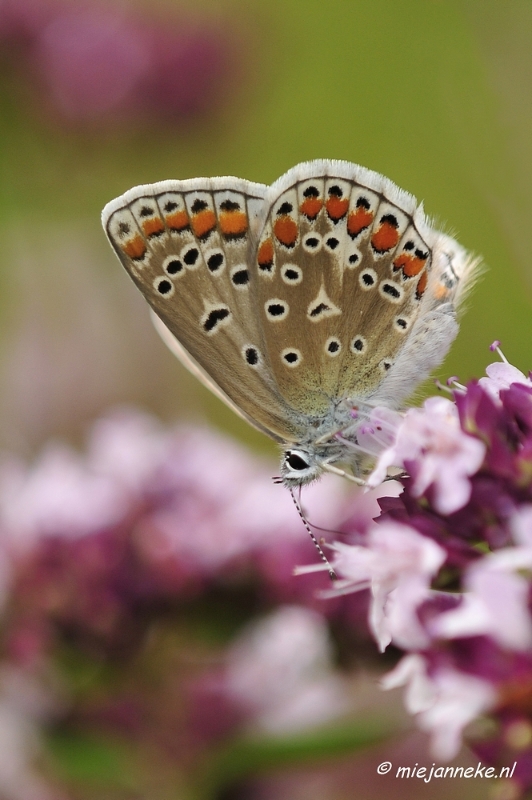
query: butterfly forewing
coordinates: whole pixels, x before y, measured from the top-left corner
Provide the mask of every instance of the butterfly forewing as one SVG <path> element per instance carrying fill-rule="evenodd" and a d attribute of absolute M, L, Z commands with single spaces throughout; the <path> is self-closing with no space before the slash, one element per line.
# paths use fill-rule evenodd
<path fill-rule="evenodd" d="M 113 203 L 104 213 L 104 223 L 110 239 L 121 261 L 156 313 L 189 354 L 253 424 L 281 441 L 296 439 L 300 434 L 272 379 L 263 345 L 259 322 L 251 308 L 249 264 L 256 249 L 256 232 L 263 205 L 260 186 L 250 184 L 248 193 L 229 190 L 207 180 L 202 184 L 195 180 L 190 191 L 188 182 L 171 182 L 133 190 Z"/>

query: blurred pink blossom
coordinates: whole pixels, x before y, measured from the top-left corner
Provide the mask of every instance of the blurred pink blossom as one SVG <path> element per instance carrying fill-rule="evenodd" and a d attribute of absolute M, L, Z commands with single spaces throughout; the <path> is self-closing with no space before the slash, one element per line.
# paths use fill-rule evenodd
<path fill-rule="evenodd" d="M 39 681 L 17 669 L 4 665 L 0 669 L 0 793 L 3 800 L 67 800 L 57 788 L 52 786 L 40 775 L 35 767 L 35 760 L 42 752 L 40 726 L 54 717 L 57 708 L 55 699 L 42 685 Z"/>
<path fill-rule="evenodd" d="M 88 534 L 117 521 L 123 509 L 114 487 L 104 476 L 93 473 L 82 458 L 66 446 L 58 444 L 50 444 L 35 464 L 28 469 L 19 461 L 7 458 L 2 462 L 0 476 L 0 524 L 4 536 L 17 550 L 34 545 L 41 536 L 53 534 L 71 537 Z"/>
<path fill-rule="evenodd" d="M 286 490 L 272 482 L 269 466 L 218 434 L 197 428 L 164 429 L 149 416 L 125 409 L 111 413 L 93 425 L 85 456 L 57 443 L 49 446 L 33 466 L 5 457 L 0 472 L 0 566 L 4 596 L 12 605 L 6 636 L 8 652 L 21 663 L 32 663 L 52 647 L 61 628 L 69 628 L 86 646 L 121 650 L 130 647 L 143 630 L 137 622 L 139 606 L 188 600 L 231 573 L 253 576 L 262 584 L 262 592 L 277 602 L 303 599 L 317 605 L 320 601 L 312 596 L 312 583 L 293 582 L 292 569 L 297 560 L 314 557 L 314 549 Z M 338 525 L 345 503 L 342 483 L 333 479 L 310 487 L 304 494 L 304 505 L 312 519 Z"/>
<path fill-rule="evenodd" d="M 240 554 L 270 544 L 272 535 L 307 540 L 288 492 L 272 483 L 270 470 L 233 443 L 214 433 L 191 428 L 166 431 L 147 415 L 125 409 L 113 412 L 96 423 L 91 432 L 86 456 L 81 456 L 63 444 L 51 444 L 31 467 L 27 467 L 19 461 L 5 456 L 0 469 L 0 526 L 4 539 L 22 547 L 48 535 L 69 537 L 86 535 L 115 525 L 135 507 L 148 503 L 147 512 L 137 524 L 137 541 L 143 552 L 155 559 L 177 556 L 206 570 L 217 569 Z M 332 521 L 339 519 L 339 508 L 342 504 L 342 486 L 331 480 L 310 488 L 303 498 L 309 515 Z"/>
<path fill-rule="evenodd" d="M 532 567 L 532 548 L 508 548 L 486 556 L 468 567 L 464 576 L 463 592 L 460 604 L 455 608 L 440 614 L 431 624 L 431 632 L 435 637 L 454 638 L 471 636 L 488 635 L 502 647 L 517 650 L 529 650 L 532 646 L 532 619 L 529 607 L 530 581 L 518 571 L 530 571 Z"/>
<path fill-rule="evenodd" d="M 73 124 L 130 122 L 151 124 L 163 121 L 179 122 L 211 111 L 218 104 L 227 84 L 237 80 L 229 35 L 220 26 L 190 14 L 155 15 L 148 9 L 126 5 L 111 5 L 93 0 L 75 4 L 61 0 L 0 0 L 0 42 L 7 49 L 15 47 L 15 63 L 19 68 L 25 65 L 25 75 L 32 74 L 41 101 L 57 117 Z"/>
<path fill-rule="evenodd" d="M 446 761 L 455 757 L 461 745 L 463 729 L 481 714 L 492 708 L 496 699 L 496 692 L 489 682 L 449 668 L 441 668 L 436 671 L 429 672 L 424 657 L 415 654 L 406 656 L 400 661 L 396 668 L 382 680 L 383 688 L 390 689 L 400 686 L 406 686 L 405 703 L 409 712 L 417 716 L 418 725 L 431 735 L 433 757 Z"/>
<path fill-rule="evenodd" d="M 28 42 L 32 41 L 55 16 L 63 4 L 62 0 L 0 0 L 0 40 L 4 44 Z"/>
<path fill-rule="evenodd" d="M 515 510 L 510 519 L 510 526 L 513 539 L 516 545 L 526 547 L 532 547 L 532 504 L 524 504 Z"/>
<path fill-rule="evenodd" d="M 357 425 L 358 446 L 365 454 L 386 446 L 370 482 L 377 483 L 392 465 L 404 471 L 365 494 L 357 489 L 346 499 L 343 483 L 333 477 L 308 488 L 301 497 L 306 516 L 336 542 L 330 546 L 339 581 L 330 587 L 286 490 L 270 482 L 271 467 L 220 435 L 193 426 L 165 429 L 148 416 L 123 408 L 94 425 L 84 455 L 54 444 L 30 467 L 5 456 L 0 471 L 0 564 L 5 563 L 5 661 L 35 669 L 67 642 L 105 662 L 148 651 L 150 666 L 159 670 L 168 650 L 161 632 L 161 608 L 183 615 L 199 600 L 214 596 L 217 608 L 230 596 L 230 619 L 248 623 L 211 657 L 195 660 L 185 647 L 176 672 L 171 658 L 162 683 L 165 702 L 156 707 L 142 679 L 95 702 L 90 696 L 77 717 L 162 744 L 181 764 L 228 737 L 261 733 L 286 735 L 340 716 L 348 704 L 348 686 L 333 664 L 328 624 L 332 622 L 348 642 L 364 642 L 358 618 L 367 611 L 371 633 L 382 651 L 391 643 L 405 655 L 385 680 L 385 687 L 404 686 L 406 707 L 430 737 L 435 758 L 454 758 L 467 725 L 481 714 L 488 714 L 498 730 L 490 742 L 489 761 L 495 764 L 505 752 L 507 732 L 530 723 L 532 690 L 532 387 L 505 367 L 488 390 L 475 380 L 465 387 L 455 383 L 454 403 L 437 397 L 403 415 L 377 413 Z M 313 595 L 309 579 L 293 581 L 291 571 L 295 560 L 314 562 L 298 572 L 319 573 L 321 599 Z M 522 745 L 520 785 L 532 785 L 525 763 L 532 763 L 532 745 Z"/>
<path fill-rule="evenodd" d="M 396 440 L 397 432 L 403 420 L 403 415 L 398 411 L 384 407 L 377 406 L 366 411 L 362 410 L 354 412 L 357 422 L 353 425 L 358 446 L 364 452 L 374 457 L 379 456 L 386 449 L 392 446 Z"/>
<path fill-rule="evenodd" d="M 63 117 L 74 120 L 97 118 L 124 106 L 130 99 L 140 81 L 150 66 L 150 54 L 148 44 L 140 31 L 129 24 L 125 12 L 113 7 L 75 5 L 64 9 L 42 30 L 37 40 L 35 56 L 38 71 L 50 94 L 50 99 Z"/>
<path fill-rule="evenodd" d="M 252 712 L 250 724 L 254 730 L 275 734 L 286 734 L 322 724 L 348 712 L 349 706 L 345 681 L 334 671 L 331 645 L 325 618 L 313 611 L 299 606 L 282 606 L 264 619 L 252 623 L 231 646 L 227 655 L 227 690 Z"/>

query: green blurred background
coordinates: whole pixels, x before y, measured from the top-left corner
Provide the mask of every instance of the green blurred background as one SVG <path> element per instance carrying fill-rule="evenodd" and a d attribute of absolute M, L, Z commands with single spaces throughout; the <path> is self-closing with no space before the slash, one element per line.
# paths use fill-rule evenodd
<path fill-rule="evenodd" d="M 0 91 L 0 220 L 2 240 L 0 382 L 0 445 L 32 454 L 50 436 L 78 437 L 87 422 L 113 403 L 140 403 L 168 420 L 178 416 L 205 417 L 261 448 L 270 446 L 211 397 L 172 359 L 151 329 L 144 305 L 107 244 L 98 219 L 104 203 L 133 185 L 166 179 L 229 174 L 268 184 L 297 162 L 318 157 L 345 159 L 378 170 L 424 201 L 426 210 L 467 248 L 483 256 L 487 269 L 471 297 L 458 339 L 440 375 L 458 374 L 463 380 L 481 375 L 491 356 L 487 346 L 498 337 L 508 358 L 525 372 L 531 365 L 529 343 L 532 270 L 529 261 L 532 160 L 532 7 L 528 0 L 372 0 L 272 0 L 266 3 L 207 0 L 145 4 L 151 17 L 182 14 L 226 32 L 235 62 L 216 109 L 184 124 L 72 128 L 42 110 L 13 67 L 5 67 Z"/>

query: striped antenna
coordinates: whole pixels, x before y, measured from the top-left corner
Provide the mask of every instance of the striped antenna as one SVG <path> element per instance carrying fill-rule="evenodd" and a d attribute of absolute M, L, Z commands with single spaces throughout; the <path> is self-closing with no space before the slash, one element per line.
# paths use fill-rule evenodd
<path fill-rule="evenodd" d="M 324 553 L 307 520 L 304 515 L 299 502 L 295 496 L 294 491 L 291 487 L 289 490 L 293 501 L 300 517 L 316 548 L 322 561 L 326 565 L 331 581 L 335 581 L 339 578 Z"/>

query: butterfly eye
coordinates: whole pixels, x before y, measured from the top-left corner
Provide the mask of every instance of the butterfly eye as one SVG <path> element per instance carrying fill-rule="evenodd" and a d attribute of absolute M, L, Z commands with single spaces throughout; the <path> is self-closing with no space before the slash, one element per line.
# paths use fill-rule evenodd
<path fill-rule="evenodd" d="M 286 462 L 291 469 L 298 471 L 304 470 L 308 469 L 309 465 L 298 453 L 289 451 L 286 455 Z"/>

